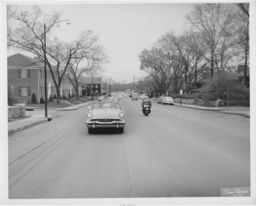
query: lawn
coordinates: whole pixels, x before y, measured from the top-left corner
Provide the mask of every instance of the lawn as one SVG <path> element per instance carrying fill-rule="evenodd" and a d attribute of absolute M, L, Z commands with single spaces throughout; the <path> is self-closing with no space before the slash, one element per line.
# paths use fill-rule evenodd
<path fill-rule="evenodd" d="M 91 98 L 87 97 L 80 97 L 79 101 L 78 99 L 77 101 L 75 97 L 67 99 L 61 99 L 59 104 L 57 104 L 56 99 L 52 100 L 54 101 L 48 102 L 48 108 L 63 108 L 71 106 L 78 104 L 80 104 L 91 100 Z M 44 103 L 42 104 L 33 104 L 30 103 L 26 104 L 27 108 L 44 108 L 45 104 Z"/>

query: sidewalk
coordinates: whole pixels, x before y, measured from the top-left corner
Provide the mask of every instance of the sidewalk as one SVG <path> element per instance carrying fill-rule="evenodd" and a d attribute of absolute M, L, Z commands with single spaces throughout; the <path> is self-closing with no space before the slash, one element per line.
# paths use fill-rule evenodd
<path fill-rule="evenodd" d="M 221 109 L 218 107 L 209 107 L 197 105 L 184 104 L 180 105 L 179 103 L 174 103 L 174 105 L 179 106 L 190 108 L 202 110 L 218 111 Z"/>
<path fill-rule="evenodd" d="M 246 117 L 248 117 L 249 119 L 250 115 L 250 107 L 220 107 L 220 112 L 228 114 L 232 114 L 239 115 Z"/>
<path fill-rule="evenodd" d="M 64 108 L 60 108 L 52 109 L 54 108 L 49 108 L 48 113 L 48 118 L 46 118 L 45 118 L 44 114 L 44 110 L 41 109 L 33 111 L 26 111 L 26 118 L 9 122 L 8 123 L 8 133 L 9 135 L 14 133 L 20 131 L 38 124 L 40 124 L 48 121 L 48 119 L 49 118 L 57 117 L 61 115 L 63 112 L 64 111 L 73 111 L 81 108 L 84 107 L 89 103 L 91 102 L 87 102 L 85 103 L 79 104 Z"/>
<path fill-rule="evenodd" d="M 195 109 L 210 111 L 216 111 L 227 114 L 238 115 L 250 118 L 250 107 L 208 107 L 204 106 L 196 105 L 183 104 L 181 105 L 177 103 L 176 103 L 173 105 L 180 106 Z"/>
<path fill-rule="evenodd" d="M 88 105 L 91 101 L 87 102 L 75 105 L 63 108 L 59 108 L 56 110 L 61 111 L 68 111 L 75 110 L 79 109 Z"/>

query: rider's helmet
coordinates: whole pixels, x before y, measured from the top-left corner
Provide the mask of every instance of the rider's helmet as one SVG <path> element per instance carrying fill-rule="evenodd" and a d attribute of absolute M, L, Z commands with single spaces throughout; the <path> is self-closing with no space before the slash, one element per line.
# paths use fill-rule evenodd
<path fill-rule="evenodd" d="M 150 101 L 148 97 L 142 99 L 143 102 L 147 102 Z"/>

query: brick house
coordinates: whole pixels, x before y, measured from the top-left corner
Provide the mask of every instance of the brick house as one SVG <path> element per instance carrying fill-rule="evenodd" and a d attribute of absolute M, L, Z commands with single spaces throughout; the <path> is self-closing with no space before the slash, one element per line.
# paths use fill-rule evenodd
<path fill-rule="evenodd" d="M 102 81 L 101 77 L 83 77 L 82 79 L 81 77 L 82 87 L 82 95 L 85 96 L 91 96 L 92 93 L 93 95 L 94 96 L 99 96 L 101 95 L 102 87 Z"/>
<path fill-rule="evenodd" d="M 41 98 L 45 99 L 44 94 L 44 88 L 45 90 L 44 81 L 44 64 L 38 58 L 34 58 L 23 55 L 23 54 L 18 53 L 8 57 L 8 92 L 10 96 L 18 102 L 25 103 L 32 103 L 32 94 L 34 94 L 38 103 L 39 103 Z M 62 82 L 60 91 L 62 96 L 67 96 L 74 94 L 74 91 L 71 84 L 65 76 Z M 47 74 L 48 94 L 48 99 L 51 95 L 53 98 L 56 94 L 56 90 L 50 74 L 49 69 Z"/>

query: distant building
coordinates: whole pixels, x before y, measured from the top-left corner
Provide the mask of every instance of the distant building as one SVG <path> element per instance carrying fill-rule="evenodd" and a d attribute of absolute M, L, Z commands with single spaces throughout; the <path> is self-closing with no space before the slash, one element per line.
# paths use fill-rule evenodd
<path fill-rule="evenodd" d="M 44 90 L 45 90 L 44 79 L 44 65 L 39 58 L 35 58 L 29 57 L 19 53 L 8 57 L 8 91 L 10 96 L 18 102 L 24 103 L 28 103 L 32 102 L 32 95 L 34 94 L 38 103 L 39 103 L 41 98 L 45 99 Z M 60 92 L 62 97 L 74 94 L 72 85 L 65 76 L 61 85 Z M 52 97 L 56 96 L 56 91 L 49 69 L 47 73 L 48 95 L 48 99 L 51 95 Z"/>
<path fill-rule="evenodd" d="M 102 92 L 102 81 L 101 77 L 83 77 L 82 79 L 81 77 L 82 91 L 82 95 L 85 96 L 100 96 Z"/>

